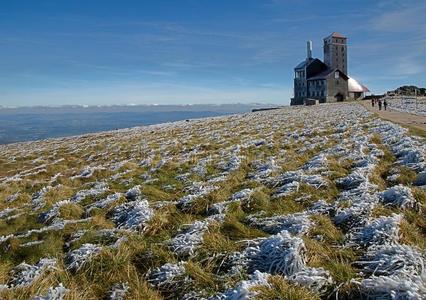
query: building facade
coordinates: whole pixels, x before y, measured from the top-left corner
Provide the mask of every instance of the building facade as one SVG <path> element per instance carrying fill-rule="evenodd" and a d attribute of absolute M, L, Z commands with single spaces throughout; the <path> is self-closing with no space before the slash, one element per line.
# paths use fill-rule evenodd
<path fill-rule="evenodd" d="M 347 57 L 347 38 L 340 34 L 335 32 L 329 36 L 324 39 L 324 43 L 323 47 L 324 53 L 324 63 L 332 69 L 340 69 L 343 73 L 348 74 L 348 70 L 347 68 L 348 64 Z"/>
<path fill-rule="evenodd" d="M 304 105 L 307 99 L 314 99 L 319 101 L 319 103 L 345 101 L 351 95 L 356 95 L 350 89 L 349 80 L 357 82 L 347 75 L 348 66 L 347 53 L 347 38 L 338 33 L 334 32 L 329 36 L 324 39 L 323 52 L 324 50 L 324 62 L 319 59 L 312 57 L 312 42 L 308 40 L 307 47 L 307 55 L 306 59 L 295 67 L 294 72 L 294 96 L 291 100 L 291 105 Z M 359 89 L 357 89 L 356 93 L 359 93 Z M 367 91 L 369 90 L 363 86 Z"/>

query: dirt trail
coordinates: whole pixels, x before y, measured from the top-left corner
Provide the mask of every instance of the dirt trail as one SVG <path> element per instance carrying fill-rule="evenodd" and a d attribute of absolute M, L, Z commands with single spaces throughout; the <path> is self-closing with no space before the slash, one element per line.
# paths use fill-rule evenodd
<path fill-rule="evenodd" d="M 365 106 L 369 111 L 376 113 L 380 117 L 387 120 L 404 125 L 412 127 L 426 131 L 426 116 L 420 116 L 408 113 L 388 109 L 387 112 L 383 110 L 379 111 L 377 103 L 373 108 L 370 101 L 362 101 L 361 104 Z"/>

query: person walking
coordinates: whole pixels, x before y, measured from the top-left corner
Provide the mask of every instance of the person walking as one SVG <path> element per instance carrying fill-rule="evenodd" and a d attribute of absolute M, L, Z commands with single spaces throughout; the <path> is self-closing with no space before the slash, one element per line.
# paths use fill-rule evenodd
<path fill-rule="evenodd" d="M 378 105 L 380 111 L 382 108 L 382 101 L 380 100 L 378 100 Z"/>
<path fill-rule="evenodd" d="M 385 112 L 387 109 L 387 102 L 385 98 L 383 103 L 384 107 Z"/>
<path fill-rule="evenodd" d="M 373 98 L 371 101 L 372 108 L 373 107 L 375 106 L 375 102 Z"/>

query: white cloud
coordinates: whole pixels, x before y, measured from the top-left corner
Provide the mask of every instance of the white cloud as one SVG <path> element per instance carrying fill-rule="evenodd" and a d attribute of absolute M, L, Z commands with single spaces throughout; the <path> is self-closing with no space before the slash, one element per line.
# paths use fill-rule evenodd
<path fill-rule="evenodd" d="M 379 14 L 372 18 L 371 24 L 373 29 L 385 32 L 409 32 L 426 33 L 426 2 L 422 1 L 414 1 L 417 3 L 411 3 L 409 1 L 405 3 L 399 3 L 398 8 L 389 9 L 388 6 L 382 6 Z"/>

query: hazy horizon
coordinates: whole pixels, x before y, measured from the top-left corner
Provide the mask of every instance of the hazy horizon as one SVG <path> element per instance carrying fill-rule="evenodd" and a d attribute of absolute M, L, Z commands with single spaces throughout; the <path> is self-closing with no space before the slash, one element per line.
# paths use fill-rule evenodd
<path fill-rule="evenodd" d="M 271 106 L 256 104 L 226 104 L 224 105 L 155 105 L 117 106 L 64 106 L 48 107 L 44 106 L 11 108 L 0 108 L 0 145 L 10 143 L 78 135 L 125 128 L 150 125 L 185 120 L 219 116 L 249 112 L 254 108 Z"/>
<path fill-rule="evenodd" d="M 426 3 L 420 0 L 366 1 L 353 2 L 336 0 L 321 2 L 311 0 L 299 1 L 272 0 L 258 1 L 253 0 L 217 1 L 127 1 L 123 4 L 115 1 L 1 1 L 0 10 L 0 106 L 66 105 L 185 104 L 205 104 L 265 102 L 284 105 L 289 103 L 293 86 L 293 68 L 306 57 L 306 40 L 313 40 L 315 57 L 322 59 L 322 39 L 335 30 L 349 37 L 349 75 L 366 85 L 375 94 L 406 84 L 422 85 L 426 76 L 426 58 L 423 54 L 426 44 L 426 20 L 420 17 L 426 14 Z"/>
<path fill-rule="evenodd" d="M 147 108 L 170 107 L 202 107 L 215 107 L 238 106 L 240 105 L 245 106 L 258 106 L 263 107 L 278 106 L 277 104 L 264 102 L 254 102 L 248 103 L 237 102 L 233 103 L 204 103 L 200 104 L 196 103 L 169 104 L 160 104 L 156 103 L 150 104 L 137 104 L 133 103 L 125 104 L 93 104 L 89 105 L 83 104 L 49 104 L 45 105 L 39 104 L 19 106 L 7 105 L 0 105 L 0 110 L 11 109 L 29 109 L 46 108 L 50 109 L 65 108 L 80 108 L 84 109 L 101 108 L 123 107 L 128 108 L 142 107 Z M 285 106 L 290 104 L 286 104 Z"/>

